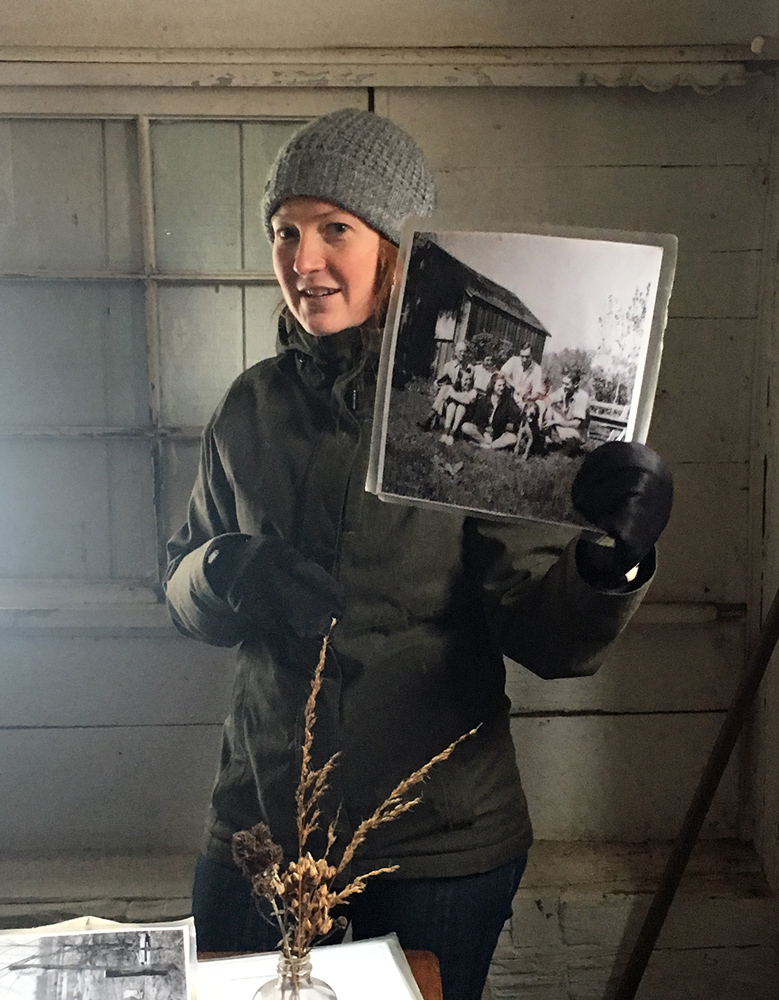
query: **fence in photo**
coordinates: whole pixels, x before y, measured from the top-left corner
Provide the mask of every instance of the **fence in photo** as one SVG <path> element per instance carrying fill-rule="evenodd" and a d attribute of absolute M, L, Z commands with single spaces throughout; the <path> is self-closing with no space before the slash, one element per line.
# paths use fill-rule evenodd
<path fill-rule="evenodd" d="M 624 440 L 627 427 L 629 406 L 617 403 L 594 401 L 589 406 L 589 417 L 588 436 L 590 440 L 600 443 Z"/>

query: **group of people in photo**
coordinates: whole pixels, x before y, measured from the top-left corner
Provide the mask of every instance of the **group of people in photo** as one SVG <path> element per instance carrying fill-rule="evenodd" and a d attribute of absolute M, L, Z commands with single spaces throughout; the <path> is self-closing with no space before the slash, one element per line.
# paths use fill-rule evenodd
<path fill-rule="evenodd" d="M 524 458 L 560 448 L 572 453 L 579 451 L 586 441 L 590 414 L 590 396 L 581 384 L 582 376 L 578 370 L 563 371 L 560 385 L 554 387 L 538 362 L 533 359 L 530 343 L 523 343 L 517 352 L 500 365 L 489 354 L 476 361 L 467 361 L 467 342 L 459 341 L 454 345 L 451 358 L 443 365 L 435 382 L 435 394 L 428 417 L 420 426 L 426 430 L 437 430 L 444 445 L 451 446 L 458 437 L 486 449 L 510 450 Z"/>

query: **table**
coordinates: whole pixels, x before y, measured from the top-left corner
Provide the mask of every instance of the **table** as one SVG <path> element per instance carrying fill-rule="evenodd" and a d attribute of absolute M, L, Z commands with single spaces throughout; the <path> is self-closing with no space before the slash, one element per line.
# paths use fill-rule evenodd
<path fill-rule="evenodd" d="M 443 997 L 439 965 L 436 955 L 428 951 L 421 951 L 405 950 L 404 953 L 408 961 L 417 984 L 425 1000 L 443 1000 Z"/>

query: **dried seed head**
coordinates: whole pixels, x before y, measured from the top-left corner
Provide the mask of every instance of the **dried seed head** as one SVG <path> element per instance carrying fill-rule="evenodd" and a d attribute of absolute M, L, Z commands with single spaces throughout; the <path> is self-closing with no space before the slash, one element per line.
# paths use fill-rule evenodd
<path fill-rule="evenodd" d="M 233 835 L 232 842 L 233 858 L 245 877 L 249 880 L 256 895 L 267 896 L 273 881 L 283 860 L 282 848 L 273 841 L 269 826 L 260 822 L 249 830 L 241 831 Z"/>

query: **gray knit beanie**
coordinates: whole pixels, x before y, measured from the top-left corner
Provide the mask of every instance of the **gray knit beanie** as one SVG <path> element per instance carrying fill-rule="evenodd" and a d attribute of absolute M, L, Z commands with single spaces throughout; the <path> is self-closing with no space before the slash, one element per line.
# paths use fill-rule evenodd
<path fill-rule="evenodd" d="M 303 127 L 280 150 L 270 171 L 262 203 L 263 220 L 270 239 L 273 235 L 270 219 L 284 200 L 296 196 L 310 196 L 333 204 L 356 216 L 395 244 L 399 244 L 402 221 L 409 215 L 427 215 L 435 208 L 436 192 L 432 172 L 422 151 L 407 133 L 387 119 L 366 111 L 343 109 L 321 117 Z"/>

